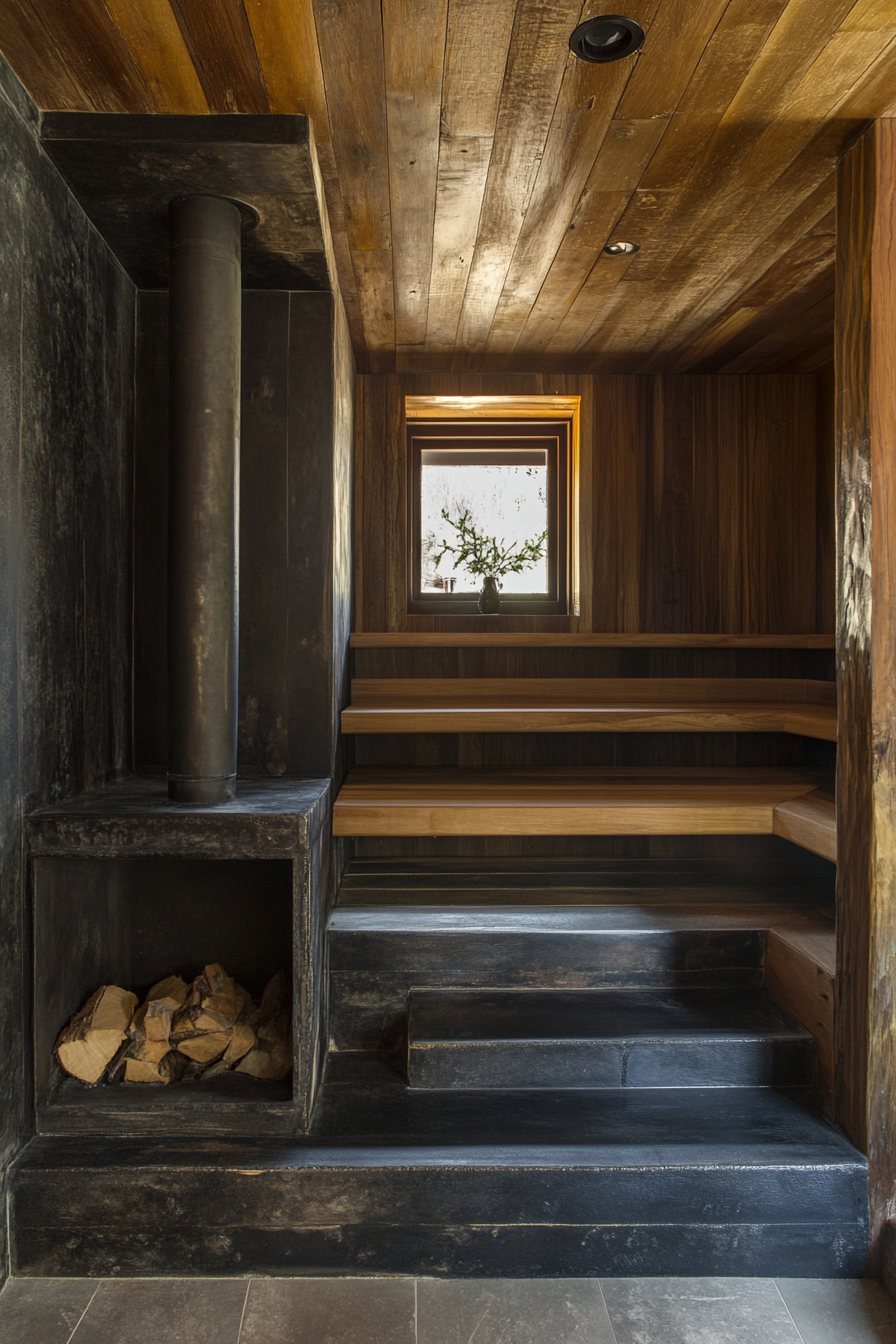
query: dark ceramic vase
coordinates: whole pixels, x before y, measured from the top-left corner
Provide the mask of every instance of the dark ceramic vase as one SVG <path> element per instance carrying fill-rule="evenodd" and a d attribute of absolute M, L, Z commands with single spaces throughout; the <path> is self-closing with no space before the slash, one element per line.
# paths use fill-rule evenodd
<path fill-rule="evenodd" d="M 484 577 L 483 586 L 478 599 L 478 608 L 481 614 L 498 614 L 500 610 L 500 595 L 496 577 Z"/>

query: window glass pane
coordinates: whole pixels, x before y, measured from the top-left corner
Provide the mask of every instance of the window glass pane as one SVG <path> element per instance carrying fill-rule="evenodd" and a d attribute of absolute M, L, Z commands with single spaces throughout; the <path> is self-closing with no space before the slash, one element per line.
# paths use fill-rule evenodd
<path fill-rule="evenodd" d="M 473 593 L 482 588 L 482 579 L 458 565 L 451 553 L 443 556 L 437 572 L 432 558 L 439 553 L 441 540 L 456 541 L 457 535 L 441 516 L 444 509 L 455 522 L 466 509 L 478 531 L 497 538 L 504 547 L 535 539 L 548 528 L 548 475 L 547 452 L 542 449 L 481 446 L 474 448 L 427 448 L 421 452 L 421 563 L 423 591 L 434 595 L 438 592 Z M 519 574 L 510 573 L 502 580 L 502 593 L 547 594 L 548 590 L 547 554 Z"/>

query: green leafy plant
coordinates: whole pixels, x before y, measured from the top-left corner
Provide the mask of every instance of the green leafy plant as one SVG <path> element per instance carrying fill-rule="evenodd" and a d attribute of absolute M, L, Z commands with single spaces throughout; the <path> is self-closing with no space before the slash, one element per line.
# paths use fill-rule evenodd
<path fill-rule="evenodd" d="M 505 539 L 487 535 L 474 525 L 470 509 L 464 509 L 454 521 L 447 510 L 443 508 L 440 515 L 456 534 L 453 540 L 442 539 L 434 545 L 433 564 L 437 570 L 446 553 L 453 555 L 457 566 L 482 577 L 493 577 L 499 580 L 509 573 L 519 573 L 533 565 L 544 556 L 548 534 L 546 530 L 538 536 L 513 545 L 505 545 Z"/>

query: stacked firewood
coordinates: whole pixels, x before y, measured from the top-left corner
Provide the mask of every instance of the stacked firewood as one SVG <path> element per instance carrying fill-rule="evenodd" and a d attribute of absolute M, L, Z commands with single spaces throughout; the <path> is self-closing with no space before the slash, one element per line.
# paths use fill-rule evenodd
<path fill-rule="evenodd" d="M 230 1070 L 264 1080 L 283 1080 L 292 1067 L 290 998 L 285 976 L 277 974 L 268 982 L 259 1005 L 253 1004 L 251 995 L 216 963 L 206 966 L 190 985 L 175 974 L 154 985 L 140 1005 L 135 994 L 113 985 L 101 986 L 60 1033 L 54 1052 L 64 1071 L 90 1085 L 105 1081 L 168 1083 L 186 1078 L 209 1078 Z"/>

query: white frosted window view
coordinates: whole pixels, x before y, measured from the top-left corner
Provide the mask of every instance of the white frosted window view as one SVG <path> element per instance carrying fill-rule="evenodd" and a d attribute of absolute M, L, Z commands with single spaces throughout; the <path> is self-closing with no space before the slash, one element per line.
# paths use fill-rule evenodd
<path fill-rule="evenodd" d="M 454 521 L 467 510 L 475 527 L 505 545 L 516 545 L 538 538 L 548 528 L 548 472 L 547 451 L 536 449 L 451 449 L 423 449 L 421 454 L 420 489 L 421 582 L 424 594 L 471 594 L 481 590 L 483 579 L 460 568 L 451 553 L 444 554 L 437 570 L 433 562 L 444 540 L 455 543 L 458 535 L 443 518 L 444 509 Z M 548 565 L 546 555 L 522 572 L 506 574 L 501 585 L 502 594 L 548 594 Z"/>

